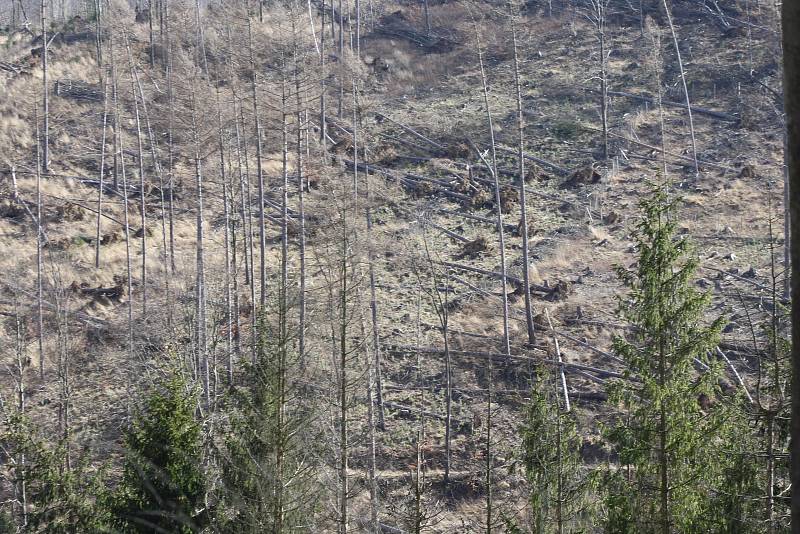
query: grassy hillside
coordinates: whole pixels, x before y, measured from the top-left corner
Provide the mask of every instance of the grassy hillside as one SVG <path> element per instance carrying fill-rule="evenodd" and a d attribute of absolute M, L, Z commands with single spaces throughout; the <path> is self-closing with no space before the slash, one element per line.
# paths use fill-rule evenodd
<path fill-rule="evenodd" d="M 336 531 L 341 368 L 336 347 L 347 345 L 352 529 L 368 531 L 370 510 L 371 420 L 385 411 L 385 427 L 373 431 L 380 522 L 410 532 L 407 515 L 416 473 L 425 471 L 430 532 L 484 532 L 487 408 L 491 397 L 494 493 L 500 510 L 524 523 L 528 488 L 521 462 L 519 424 L 537 372 L 563 357 L 568 394 L 578 421 L 583 462 L 590 471 L 616 464 L 616 454 L 602 441 L 601 426 L 614 420 L 618 408 L 607 401 L 607 387 L 625 372 L 610 343 L 630 331 L 615 311 L 624 294 L 614 266 L 631 266 L 638 257 L 630 234 L 641 217 L 636 205 L 656 182 L 681 197 L 679 231 L 691 239 L 700 262 L 696 285 L 714 296 L 708 317 L 724 316 L 728 322 L 720 345 L 752 389 L 760 376 L 753 343 L 771 310 L 773 284 L 783 293 L 783 134 L 778 20 L 772 6 L 740 1 L 722 7 L 677 0 L 670 5 L 692 111 L 691 126 L 673 39 L 660 3 L 607 3 L 603 39 L 607 58 L 601 59 L 596 13 L 589 2 L 487 3 L 432 1 L 427 5 L 376 0 L 362 4 L 358 24 L 351 5 L 321 3 L 274 5 L 246 14 L 244 2 L 212 1 L 197 12 L 191 2 L 171 2 L 151 20 L 119 0 L 104 8 L 99 25 L 82 9 L 48 21 L 48 84 L 44 88 L 38 9 L 28 8 L 29 26 L 7 17 L 0 45 L 0 290 L 3 406 L 12 411 L 22 384 L 25 409 L 46 434 L 65 435 L 73 455 L 97 466 L 109 461 L 110 480 L 118 478 L 123 434 L 143 389 L 176 357 L 201 393 L 198 408 L 210 452 L 227 417 L 228 371 L 238 383 L 252 352 L 263 291 L 267 324 L 277 325 L 285 231 L 288 316 L 293 351 L 305 346 L 291 380 L 301 391 L 292 402 L 315 407 L 314 423 L 303 430 L 319 461 L 318 485 L 329 490 L 310 531 Z M 530 266 L 522 261 L 512 18 L 518 40 L 524 134 Z M 444 484 L 446 371 L 442 321 L 446 317 L 451 360 L 452 432 L 451 482 Z M 508 277 L 502 285 L 492 167 L 491 139 L 495 139 Z M 529 344 L 521 278 L 528 268 L 537 338 Z M 43 90 L 49 99 L 49 167 L 36 173 L 43 141 Z M 602 157 L 602 70 L 607 81 L 608 159 Z M 510 359 L 503 356 L 502 292 L 508 293 Z M 264 214 L 265 287 L 260 286 L 260 213 Z M 41 222 L 41 315 L 37 282 L 37 221 Z M 198 224 L 202 221 L 202 277 L 198 277 Z M 727 366 L 723 380 L 727 393 L 739 387 Z M 487 95 L 484 100 L 478 51 L 486 71 Z M 40 375 L 39 315 L 45 374 Z M 321 98 L 324 93 L 326 129 L 321 131 Z M 258 201 L 260 168 L 265 204 Z M 342 289 L 342 265 L 350 287 Z"/>

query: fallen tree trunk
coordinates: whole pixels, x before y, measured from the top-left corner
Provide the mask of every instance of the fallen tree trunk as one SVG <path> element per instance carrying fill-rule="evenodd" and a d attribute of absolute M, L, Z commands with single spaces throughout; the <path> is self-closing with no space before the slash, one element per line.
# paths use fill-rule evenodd
<path fill-rule="evenodd" d="M 563 176 L 569 176 L 570 171 L 560 166 L 548 161 L 526 153 L 524 153 L 523 157 L 538 164 L 543 167 L 545 167 Z M 497 146 L 496 148 L 501 151 L 514 154 L 518 153 L 519 150 L 501 146 Z"/>
<path fill-rule="evenodd" d="M 711 117 L 717 119 L 730 122 L 739 122 L 739 117 L 726 113 L 699 107 L 692 105 L 690 110 L 694 113 Z M 656 99 L 647 96 L 618 91 L 607 91 L 608 96 L 616 96 L 628 98 L 651 103 L 657 104 Z M 661 105 L 669 107 L 673 107 L 685 109 L 688 107 L 683 103 L 662 100 Z"/>
<path fill-rule="evenodd" d="M 379 118 L 386 120 L 398 126 L 404 130 L 418 138 L 442 152 L 446 151 L 446 148 L 442 145 L 432 140 L 408 126 L 396 121 L 385 115 L 376 111 L 375 115 Z"/>
<path fill-rule="evenodd" d="M 598 374 L 602 376 L 636 381 L 634 378 L 628 377 L 618 372 L 577 363 L 559 362 L 545 359 L 541 360 L 526 356 L 513 355 L 507 356 L 506 354 L 480 351 L 472 351 L 456 350 L 450 349 L 449 354 L 456 356 L 490 358 L 499 361 L 504 361 L 513 360 L 526 361 L 553 366 L 559 366 L 565 369 L 577 369 Z M 437 355 L 444 354 L 444 350 L 431 347 L 416 347 L 410 346 L 396 345 L 394 346 L 387 346 L 387 350 L 394 353 L 401 354 L 409 354 L 420 353 Z"/>

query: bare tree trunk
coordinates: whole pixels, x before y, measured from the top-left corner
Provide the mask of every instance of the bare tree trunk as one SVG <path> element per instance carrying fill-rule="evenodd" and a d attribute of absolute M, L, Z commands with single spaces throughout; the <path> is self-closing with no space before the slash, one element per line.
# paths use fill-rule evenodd
<path fill-rule="evenodd" d="M 42 48 L 43 88 L 43 115 L 44 125 L 42 155 L 43 158 L 42 165 L 44 173 L 49 173 L 50 154 L 49 153 L 49 92 L 48 69 L 48 50 L 47 21 L 46 10 L 47 4 L 46 0 L 41 0 L 41 7 Z"/>
<path fill-rule="evenodd" d="M 237 144 L 243 148 L 243 155 L 241 150 L 239 151 L 240 185 L 242 189 L 243 201 L 243 211 L 246 205 L 246 223 L 245 227 L 247 231 L 245 238 L 245 242 L 246 250 L 250 252 L 246 256 L 246 269 L 249 273 L 250 303 L 250 313 L 252 334 L 251 345 L 251 353 L 252 361 L 255 362 L 257 345 L 256 341 L 257 333 L 256 295 L 255 291 L 253 227 L 252 204 L 252 197 L 250 183 L 249 159 L 247 149 L 247 139 L 243 138 L 240 143 L 237 125 Z M 245 123 L 243 106 L 240 106 L 240 116 L 243 127 Z M 242 167 L 242 154 L 244 157 L 244 174 L 241 173 Z"/>
<path fill-rule="evenodd" d="M 103 76 L 104 93 L 103 114 L 103 120 L 101 140 L 101 148 L 100 169 L 98 193 L 97 206 L 96 233 L 95 246 L 95 268 L 99 269 L 100 265 L 101 233 L 102 202 L 105 184 L 104 180 L 106 145 L 106 137 L 108 109 L 108 78 Z"/>
<path fill-rule="evenodd" d="M 522 247 L 524 295 L 528 341 L 532 346 L 535 342 L 535 332 L 531 300 L 529 273 L 530 265 L 527 208 L 527 203 L 525 185 L 524 131 L 524 115 L 522 105 L 522 93 L 520 80 L 519 61 L 515 18 L 517 13 L 511 13 L 511 26 L 514 61 L 514 75 L 517 100 L 518 157 L 518 167 L 520 194 Z"/>
<path fill-rule="evenodd" d="M 361 58 L 360 50 L 361 36 L 361 7 L 360 0 L 355 0 L 356 31 L 355 35 L 356 45 L 356 58 L 359 59 Z"/>
<path fill-rule="evenodd" d="M 153 0 L 148 0 L 148 13 L 149 35 L 149 58 L 150 66 L 154 68 L 155 62 L 154 34 L 153 31 Z"/>
<path fill-rule="evenodd" d="M 264 208 L 265 200 L 265 188 L 262 161 L 262 153 L 260 120 L 258 108 L 258 99 L 256 83 L 256 69 L 253 45 L 252 28 L 251 18 L 248 15 L 248 39 L 249 57 L 252 77 L 251 86 L 256 137 L 256 147 L 258 182 L 259 220 L 260 277 L 260 305 L 262 309 L 266 306 L 266 265 L 265 261 L 266 247 L 265 218 Z"/>
<path fill-rule="evenodd" d="M 445 380 L 445 403 L 446 407 L 445 422 L 445 455 L 443 480 L 445 485 L 449 484 L 450 479 L 452 452 L 452 432 L 451 428 L 452 418 L 452 370 L 449 340 L 449 284 L 450 280 L 449 267 L 445 264 L 444 299 L 442 299 L 439 289 L 441 285 L 437 276 L 436 265 L 429 247 L 427 237 L 423 234 L 424 239 L 423 243 L 427 260 L 429 265 L 433 280 L 431 291 L 433 303 L 441 328 L 444 348 L 445 364 L 444 376 Z M 419 343 L 420 335 L 418 331 L 417 338 Z M 416 356 L 419 362 L 419 349 Z"/>
<path fill-rule="evenodd" d="M 306 334 L 306 246 L 305 211 L 303 173 L 303 122 L 302 105 L 300 93 L 300 72 L 297 47 L 295 46 L 293 51 L 295 92 L 297 109 L 296 114 L 297 127 L 296 132 L 296 157 L 297 179 L 299 232 L 299 290 L 298 311 L 299 315 L 298 320 L 298 335 L 300 368 L 301 372 L 305 372 Z"/>
<path fill-rule="evenodd" d="M 431 32 L 431 26 L 429 10 L 429 4 L 428 0 L 423 0 L 424 14 L 426 30 L 426 36 L 430 36 Z"/>
<path fill-rule="evenodd" d="M 159 162 L 157 151 L 157 142 L 151 124 L 147 106 L 147 101 L 145 98 L 141 81 L 136 70 L 134 68 L 133 73 L 140 100 L 142 104 L 142 112 L 145 122 L 150 150 L 150 155 L 154 170 L 158 176 L 160 192 L 159 191 L 162 238 L 162 246 L 164 269 L 165 274 L 164 279 L 164 286 L 166 296 L 169 302 L 171 290 L 168 262 L 169 255 L 167 243 L 166 210 L 164 191 L 165 186 L 163 174 L 163 170 Z M 145 248 L 146 242 L 143 240 L 143 273 L 145 268 Z M 142 228 L 145 229 L 146 216 L 144 210 L 142 218 L 143 223 Z M 145 199 L 142 197 L 142 207 L 145 208 Z M 146 314 L 146 304 L 143 303 L 143 309 Z M 167 314 L 171 316 L 171 310 Z M 167 324 L 171 324 L 171 319 Z"/>
<path fill-rule="evenodd" d="M 128 306 L 128 356 L 132 361 L 133 357 L 133 275 L 131 261 L 131 231 L 130 220 L 128 214 L 128 179 L 125 173 L 125 154 L 122 149 L 122 137 L 117 130 L 117 134 L 120 151 L 120 173 L 122 177 L 122 208 L 124 212 L 125 250 L 125 258 L 127 278 Z M 119 103 L 115 102 L 117 118 L 115 122 L 119 123 Z"/>
<path fill-rule="evenodd" d="M 692 146 L 692 152 L 695 170 L 695 174 L 699 175 L 699 166 L 698 162 L 694 127 L 690 101 L 686 79 L 686 75 L 681 57 L 678 40 L 672 19 L 671 12 L 668 5 L 667 0 L 663 0 L 663 4 L 665 11 L 667 20 L 672 37 L 680 72 L 681 80 L 684 91 L 689 122 L 690 133 Z"/>
<path fill-rule="evenodd" d="M 320 134 L 319 139 L 324 152 L 327 145 L 326 135 L 327 131 L 326 114 L 326 81 L 325 58 L 326 54 L 325 47 L 325 23 L 326 19 L 325 6 L 325 0 L 321 0 L 322 5 L 321 10 L 321 16 L 322 20 L 321 25 L 320 50 L 320 68 L 321 72 L 320 79 L 321 90 L 320 95 Z"/>
<path fill-rule="evenodd" d="M 783 291 L 784 299 L 789 300 L 791 293 L 791 279 L 790 275 L 791 263 L 791 231 L 790 192 L 790 183 L 788 167 L 788 156 L 789 152 L 787 130 L 784 126 L 784 145 L 783 178 L 783 199 L 784 213 L 783 219 L 784 233 L 783 262 L 784 268 Z M 784 118 L 784 123 L 786 122 L 786 118 Z"/>
<path fill-rule="evenodd" d="M 379 430 L 385 430 L 385 413 L 382 389 L 382 372 L 381 351 L 378 318 L 378 308 L 376 290 L 376 281 L 374 265 L 374 251 L 373 224 L 371 210 L 373 199 L 369 169 L 367 166 L 365 174 L 367 201 L 366 211 L 368 262 L 370 290 L 370 303 L 373 349 L 375 353 L 375 364 L 376 394 L 378 406 L 378 426 Z M 365 148 L 364 153 L 365 165 L 368 160 Z"/>
<path fill-rule="evenodd" d="M 132 93 L 134 106 L 138 153 L 137 156 L 139 169 L 141 240 L 142 259 L 141 268 L 142 308 L 142 317 L 146 322 L 147 316 L 147 271 L 146 267 L 147 253 L 147 232 L 146 203 L 144 154 L 141 131 L 141 125 L 137 95 L 136 81 L 139 76 L 135 73 L 135 69 L 129 43 L 126 35 L 125 45 L 129 60 L 132 86 Z"/>
<path fill-rule="evenodd" d="M 43 340 L 44 336 L 43 327 L 43 242 L 44 238 L 42 218 L 42 198 L 41 181 L 42 177 L 39 123 L 36 111 L 34 117 L 36 132 L 37 159 L 36 172 L 37 208 L 37 252 L 36 256 L 37 260 L 37 336 L 40 379 L 44 382 L 45 373 L 44 366 L 44 357 Z"/>
<path fill-rule="evenodd" d="M 605 30 L 606 0 L 594 0 L 596 9 L 597 23 L 600 51 L 600 71 L 601 93 L 601 109 L 602 131 L 602 150 L 603 160 L 607 161 L 609 156 L 608 139 L 608 95 L 607 90 L 606 47 Z"/>
<path fill-rule="evenodd" d="M 348 241 L 345 208 L 342 213 L 343 218 L 342 255 L 340 274 L 340 296 L 339 355 L 339 393 L 340 415 L 339 419 L 340 441 L 339 475 L 340 479 L 339 512 L 339 534 L 348 534 L 348 507 L 349 489 L 348 466 L 348 433 L 347 368 L 347 316 L 348 268 Z"/>
<path fill-rule="evenodd" d="M 102 34 L 101 29 L 102 7 L 101 0 L 94 0 L 95 22 L 95 34 L 96 56 L 97 64 L 102 67 L 103 63 L 102 50 Z"/>
<path fill-rule="evenodd" d="M 242 142 L 239 117 L 236 112 L 237 95 L 233 94 L 234 109 L 237 163 L 239 179 L 240 199 L 240 215 L 242 222 L 242 226 L 245 256 L 244 260 L 245 274 L 245 285 L 252 285 L 251 280 L 252 276 L 250 258 L 249 252 L 253 249 L 251 241 L 252 237 L 251 200 L 249 186 L 249 176 L 245 176 L 242 153 Z M 242 127 L 246 129 L 244 125 L 244 117 L 242 108 L 240 106 L 239 111 L 241 118 Z M 245 185 L 245 180 L 247 180 L 247 188 Z"/>
<path fill-rule="evenodd" d="M 209 74 L 205 47 L 204 34 L 200 10 L 200 0 L 195 0 L 195 16 L 196 20 L 195 22 L 197 29 L 197 51 L 200 55 L 199 62 L 202 67 L 203 74 L 208 78 Z"/>
<path fill-rule="evenodd" d="M 788 138 L 787 144 L 789 183 L 791 231 L 787 239 L 791 239 L 791 256 L 792 282 L 791 286 L 792 302 L 796 303 L 800 302 L 800 224 L 800 32 L 795 30 L 800 27 L 800 3 L 788 1 L 782 3 L 782 9 L 784 84 L 783 88 Z M 790 456 L 791 483 L 793 487 L 800 488 L 800 310 L 795 306 L 792 312 L 792 396 Z M 800 491 L 791 491 L 791 516 L 792 532 L 796 534 L 800 531 Z"/>
<path fill-rule="evenodd" d="M 236 230 L 236 221 L 235 190 L 232 178 L 229 187 L 229 194 L 230 212 L 232 217 L 231 222 L 231 226 L 229 230 L 231 242 L 231 264 L 233 305 L 234 353 L 237 358 L 241 357 L 242 350 L 241 343 L 241 322 L 240 320 L 241 314 L 238 275 L 238 246 Z M 233 362 L 231 362 L 229 376 L 229 385 L 233 386 Z"/>
<path fill-rule="evenodd" d="M 167 52 L 168 56 L 167 63 L 167 88 L 169 105 L 168 120 L 168 152 L 169 186 L 168 208 L 169 220 L 169 240 L 170 272 L 165 276 L 175 275 L 177 270 L 175 259 L 174 213 L 174 190 L 175 186 L 174 165 L 174 140 L 173 136 L 174 116 L 173 58 L 172 42 L 169 24 L 168 1 L 165 4 L 165 27 L 167 38 Z M 170 327 L 172 324 L 172 314 L 170 310 L 168 314 Z"/>
<path fill-rule="evenodd" d="M 226 350 L 227 354 L 226 365 L 228 384 L 232 386 L 233 382 L 234 324 L 234 312 L 233 297 L 231 285 L 232 281 L 231 270 L 231 222 L 229 204 L 229 195 L 227 182 L 223 180 L 224 223 L 225 225 L 224 237 L 225 259 L 225 289 L 226 311 Z M 233 278 L 235 278 L 235 265 L 234 268 L 234 274 Z M 235 257 L 235 248 L 233 254 Z"/>
<path fill-rule="evenodd" d="M 128 195 L 129 191 L 125 168 L 125 162 L 121 131 L 119 127 L 116 129 L 117 145 L 119 148 L 119 160 L 123 191 L 124 231 L 126 254 L 127 296 L 128 300 L 127 304 L 128 322 L 128 354 L 129 362 L 133 360 L 134 345 L 133 324 L 133 299 L 132 266 L 130 243 L 130 232 Z M 115 117 L 115 125 L 120 125 L 120 114 L 117 86 L 117 77 L 115 65 L 112 60 L 112 77 Z M 112 59 L 113 57 L 113 39 L 112 41 Z"/>
<path fill-rule="evenodd" d="M 339 14 L 338 29 L 338 59 L 340 66 L 344 60 L 344 14 L 342 0 L 338 0 L 338 10 Z M 339 79 L 338 106 L 337 115 L 340 120 L 343 116 L 343 109 L 344 91 L 343 80 Z"/>
<path fill-rule="evenodd" d="M 203 387 L 206 406 L 211 406 L 211 392 L 209 359 L 207 341 L 205 270 L 204 235 L 204 216 L 202 162 L 197 119 L 197 107 L 193 85 L 191 90 L 192 122 L 192 127 L 194 134 L 194 155 L 196 187 L 196 274 L 195 285 L 197 357 L 196 362 L 198 373 L 202 372 Z"/>
<path fill-rule="evenodd" d="M 564 534 L 564 516 L 563 512 L 564 494 L 563 482 L 564 484 L 563 467 L 562 438 L 562 416 L 560 408 L 556 406 L 557 413 L 556 418 L 557 433 L 556 437 L 557 443 L 556 447 L 557 483 L 557 495 L 556 512 L 557 534 Z"/>
<path fill-rule="evenodd" d="M 445 293 L 444 304 L 441 315 L 442 321 L 442 331 L 445 356 L 445 401 L 446 405 L 445 424 L 445 467 L 444 480 L 445 484 L 449 484 L 450 480 L 452 452 L 452 365 L 449 341 L 449 267 L 445 266 Z"/>
<path fill-rule="evenodd" d="M 61 443 L 64 448 L 64 467 L 68 472 L 71 468 L 71 457 L 69 441 L 70 421 L 70 407 L 68 347 L 68 303 L 63 286 L 55 292 L 56 298 L 56 311 L 58 342 L 58 361 L 57 370 L 59 381 L 59 398 L 58 411 Z"/>
<path fill-rule="evenodd" d="M 288 139 L 287 108 L 288 102 L 286 76 L 286 64 L 285 57 L 281 57 L 281 134 L 282 148 L 281 153 L 282 163 L 281 220 L 281 269 L 279 293 L 279 325 L 280 333 L 279 352 L 276 372 L 278 381 L 277 439 L 275 471 L 275 515 L 273 523 L 274 532 L 283 532 L 283 525 L 285 508 L 283 487 L 284 483 L 284 436 L 286 431 L 284 415 L 286 398 L 287 360 L 289 339 L 288 330 L 289 298 L 288 290 L 289 280 L 288 264 L 289 266 L 288 233 L 289 220 L 288 205 Z"/>
<path fill-rule="evenodd" d="M 228 177 L 226 171 L 224 131 L 222 117 L 222 111 L 219 88 L 215 90 L 217 113 L 217 126 L 220 172 L 220 179 L 222 183 L 224 222 L 224 256 L 225 266 L 224 270 L 225 282 L 226 330 L 226 369 L 229 386 L 233 384 L 233 300 L 231 288 L 231 241 L 230 236 L 231 230 L 230 226 L 231 222 L 228 198 Z M 215 379 L 215 405 L 216 403 L 216 386 L 217 382 Z"/>
<path fill-rule="evenodd" d="M 490 137 L 492 159 L 490 169 L 494 179 L 497 220 L 501 265 L 502 281 L 503 325 L 503 336 L 504 352 L 507 357 L 511 355 L 509 332 L 509 320 L 507 290 L 505 247 L 500 190 L 497 168 L 496 148 L 493 125 L 488 94 L 488 82 L 483 61 L 483 55 L 477 23 L 473 20 L 481 77 L 483 94 Z M 486 533 L 490 534 L 493 530 L 493 482 L 492 423 L 493 379 L 493 363 L 491 358 L 488 358 L 488 367 L 486 441 L 486 467 L 485 471 L 486 489 Z"/>
<path fill-rule="evenodd" d="M 26 409 L 25 372 L 25 353 L 23 326 L 17 309 L 17 304 L 15 301 L 15 311 L 14 315 L 16 330 L 16 354 L 17 374 L 16 379 L 17 385 L 17 410 L 20 415 L 24 414 Z M 26 470 L 26 456 L 24 450 L 16 458 L 15 475 L 16 480 L 15 487 L 15 496 L 18 503 L 22 519 L 23 532 L 28 524 L 28 510 Z"/>
<path fill-rule="evenodd" d="M 376 446 L 373 389 L 373 372 L 370 353 L 369 355 L 369 345 L 365 343 L 364 346 L 366 359 L 365 364 L 367 371 L 366 375 L 367 383 L 367 420 L 369 447 L 369 462 L 368 471 L 370 503 L 370 518 L 371 532 L 378 534 L 381 532 L 378 518 L 378 487 L 376 473 L 377 469 L 376 464 Z M 362 339 L 366 339 L 367 335 L 363 314 L 360 319 L 361 331 L 361 335 Z"/>
<path fill-rule="evenodd" d="M 767 460 L 766 494 L 767 500 L 767 530 L 768 534 L 774 533 L 775 519 L 775 498 L 774 494 L 775 474 L 774 428 L 774 414 L 768 413 L 766 418 L 767 434 L 767 448 L 766 452 Z"/>

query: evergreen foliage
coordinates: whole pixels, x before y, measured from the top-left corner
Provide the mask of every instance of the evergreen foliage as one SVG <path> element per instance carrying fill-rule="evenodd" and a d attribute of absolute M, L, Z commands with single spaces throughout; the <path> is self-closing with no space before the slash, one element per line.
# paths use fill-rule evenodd
<path fill-rule="evenodd" d="M 287 371 L 294 361 L 293 352 L 280 341 L 280 337 L 269 337 L 264 319 L 260 323 L 259 344 L 255 361 L 243 364 L 243 385 L 232 392 L 230 423 L 220 455 L 224 509 L 218 517 L 219 524 L 225 531 L 247 533 L 303 531 L 315 512 L 314 494 L 316 490 L 307 480 L 312 470 L 312 450 L 303 442 L 309 417 L 308 413 L 292 402 L 294 389 L 287 379 Z"/>
<path fill-rule="evenodd" d="M 723 321 L 720 317 L 709 324 L 703 319 L 710 297 L 693 289 L 693 278 L 697 265 L 686 240 L 676 237 L 675 211 L 677 204 L 660 188 L 640 204 L 644 215 L 635 234 L 640 259 L 634 272 L 619 268 L 617 272 L 630 293 L 621 301 L 620 313 L 634 328 L 629 339 L 619 337 L 614 340 L 615 352 L 627 363 L 629 380 L 618 383 L 611 393 L 611 398 L 622 405 L 625 415 L 608 431 L 608 438 L 619 456 L 620 470 L 609 476 L 606 487 L 607 531 L 623 533 L 718 531 L 720 514 L 715 511 L 714 489 L 721 485 L 726 464 L 724 449 L 726 410 L 721 403 L 704 410 L 698 402 L 700 398 L 714 399 L 718 396 L 717 371 L 706 356 L 717 345 Z M 697 360 L 712 368 L 707 372 L 696 373 L 694 367 Z"/>
<path fill-rule="evenodd" d="M 595 480 L 582 468 L 581 443 L 574 414 L 566 412 L 559 407 L 557 398 L 552 393 L 554 385 L 551 373 L 544 371 L 531 392 L 531 399 L 524 410 L 522 432 L 522 444 L 525 472 L 530 486 L 529 503 L 531 530 L 535 533 L 563 532 L 564 525 L 569 525 L 572 532 L 581 531 L 579 526 L 589 509 L 588 493 Z"/>
<path fill-rule="evenodd" d="M 41 436 L 32 421 L 24 414 L 17 412 L 6 418 L 0 442 L 3 448 L 13 459 L 9 472 L 10 481 L 15 489 L 15 516 L 4 516 L 0 521 L 4 528 L 15 523 L 18 527 L 3 531 L 44 532 L 59 534 L 106 531 L 109 517 L 103 507 L 98 505 L 105 493 L 100 474 L 87 472 L 82 464 L 66 469 L 66 452 L 63 443 L 51 444 Z M 23 486 L 28 513 L 22 513 L 22 491 Z"/>
<path fill-rule="evenodd" d="M 154 386 L 145 400 L 143 409 L 137 414 L 125 437 L 126 455 L 121 484 L 113 498 L 111 507 L 116 518 L 115 526 L 126 532 L 160 532 L 185 533 L 198 531 L 208 521 L 205 506 L 206 486 L 203 469 L 201 427 L 195 416 L 196 396 L 178 371 L 173 371 L 170 375 Z"/>

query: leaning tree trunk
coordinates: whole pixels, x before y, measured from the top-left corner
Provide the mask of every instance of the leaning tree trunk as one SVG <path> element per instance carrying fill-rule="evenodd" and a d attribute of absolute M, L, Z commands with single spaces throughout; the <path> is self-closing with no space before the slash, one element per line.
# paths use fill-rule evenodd
<path fill-rule="evenodd" d="M 165 201 L 164 190 L 165 186 L 162 167 L 159 162 L 157 151 L 157 144 L 151 123 L 141 81 L 136 70 L 133 72 L 140 100 L 142 104 L 142 112 L 145 122 L 150 150 L 150 155 L 153 167 L 158 177 L 160 192 L 159 196 L 160 200 L 160 208 L 162 239 L 162 245 L 163 261 L 165 272 L 168 273 L 168 259 L 166 216 L 167 211 Z M 165 295 L 168 300 L 171 293 L 170 276 L 167 274 L 164 277 L 164 283 Z M 143 228 L 146 219 L 143 215 Z"/>

